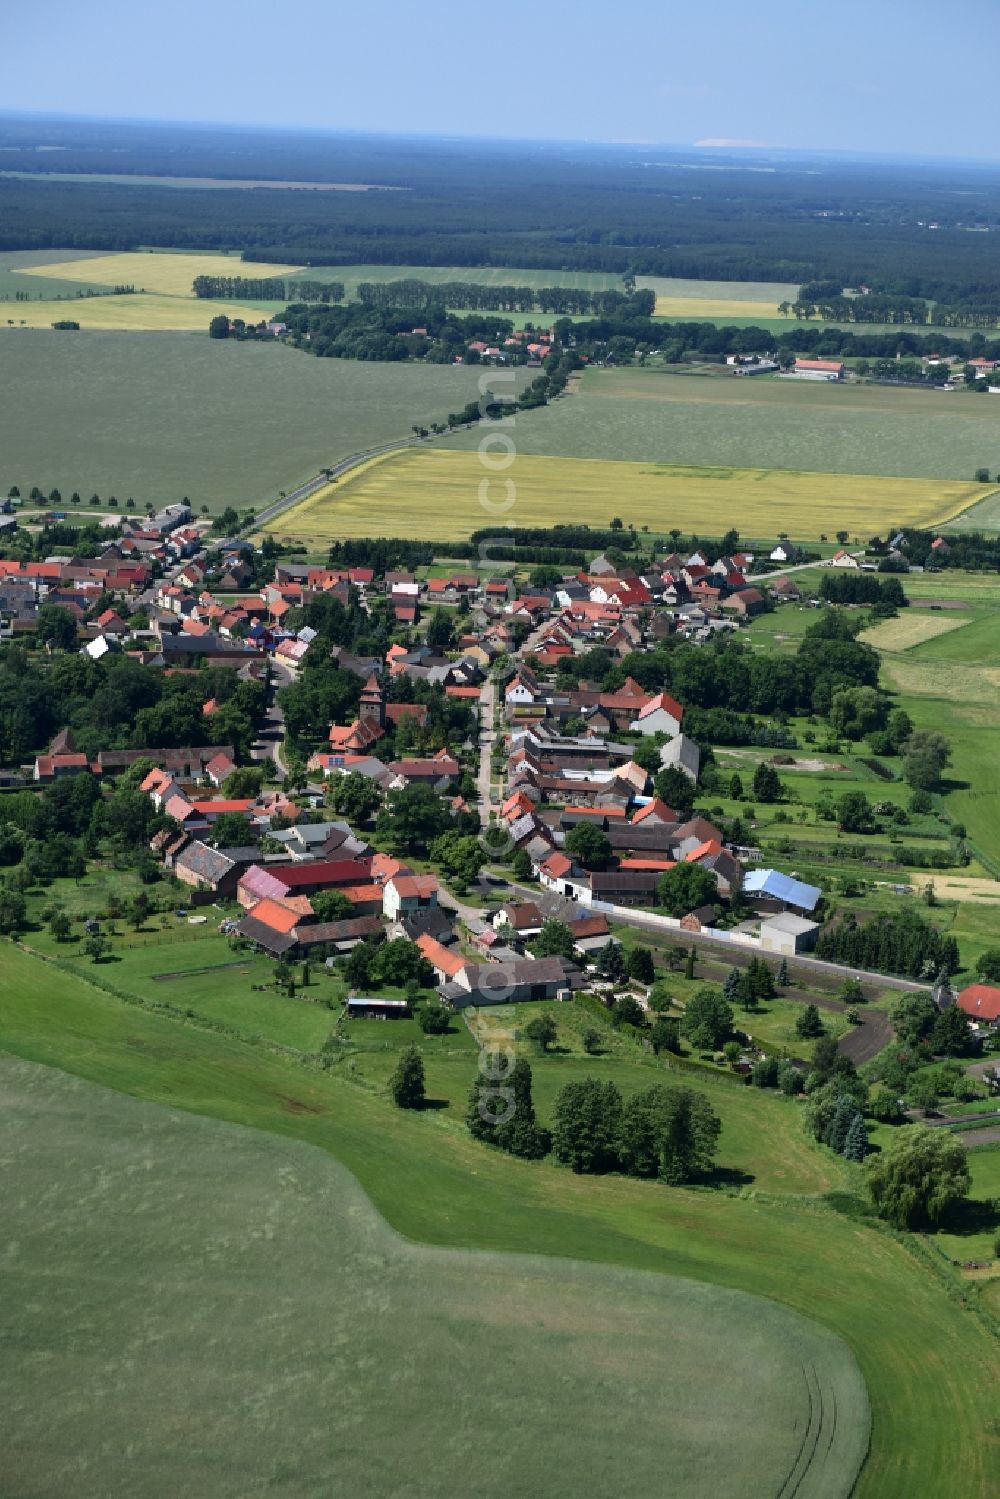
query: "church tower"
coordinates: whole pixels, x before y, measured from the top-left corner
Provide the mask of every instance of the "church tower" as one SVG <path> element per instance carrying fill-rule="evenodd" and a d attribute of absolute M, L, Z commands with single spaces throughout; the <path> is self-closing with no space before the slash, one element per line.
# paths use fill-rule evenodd
<path fill-rule="evenodd" d="M 368 679 L 361 694 L 359 709 L 359 716 L 362 722 L 373 722 L 381 729 L 385 729 L 386 713 L 386 703 L 385 696 L 374 672 Z"/>

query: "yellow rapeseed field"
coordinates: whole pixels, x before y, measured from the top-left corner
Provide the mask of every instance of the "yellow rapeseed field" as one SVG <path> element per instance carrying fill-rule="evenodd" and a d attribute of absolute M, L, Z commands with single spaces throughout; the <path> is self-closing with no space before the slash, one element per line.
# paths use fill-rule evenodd
<path fill-rule="evenodd" d="M 892 524 L 933 524 L 973 504 L 985 491 L 982 486 L 952 481 L 748 469 L 675 467 L 645 463 L 516 455 L 508 468 L 485 467 L 478 453 L 421 447 L 391 454 L 324 488 L 282 517 L 274 529 L 281 535 L 320 542 L 373 534 L 440 540 L 459 540 L 484 527 L 528 527 L 580 522 L 602 527 L 618 516 L 628 525 L 663 533 L 676 526 L 686 534 L 720 535 L 732 525 L 745 537 L 773 537 L 782 533 L 803 541 L 845 530 L 864 539 Z M 494 466 L 504 459 L 502 451 L 486 454 Z"/>
<path fill-rule="evenodd" d="M 131 285 L 148 292 L 177 297 L 193 297 L 192 282 L 197 275 L 213 275 L 279 277 L 300 270 L 300 266 L 247 264 L 236 258 L 211 255 L 141 252 L 113 253 L 113 254 L 25 268 L 24 274 L 110 286 Z"/>
<path fill-rule="evenodd" d="M 228 302 L 154 294 L 137 294 L 131 295 L 110 295 L 58 300 L 0 304 L 0 331 L 8 327 L 49 328 L 58 320 L 71 320 L 79 323 L 82 329 L 117 331 L 206 331 L 211 318 L 220 314 L 257 322 L 284 303 Z"/>

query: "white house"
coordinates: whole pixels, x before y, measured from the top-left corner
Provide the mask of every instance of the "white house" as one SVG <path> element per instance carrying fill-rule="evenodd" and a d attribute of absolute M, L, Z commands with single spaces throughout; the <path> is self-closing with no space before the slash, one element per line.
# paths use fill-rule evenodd
<path fill-rule="evenodd" d="M 531 901 L 523 902 L 508 902 L 499 910 L 493 920 L 493 928 L 499 933 L 506 933 L 523 940 L 536 936 L 541 932 L 544 918 L 537 905 Z"/>
<path fill-rule="evenodd" d="M 831 560 L 830 566 L 858 570 L 861 565 L 859 559 L 845 550 L 841 549 L 836 552 Z"/>
<path fill-rule="evenodd" d="M 523 704 L 530 704 L 535 702 L 537 695 L 525 683 L 519 676 L 515 676 L 505 689 L 505 699 L 506 703 Z"/>
<path fill-rule="evenodd" d="M 438 905 L 438 881 L 434 875 L 398 874 L 387 880 L 383 888 L 383 913 L 389 920 L 394 921 L 417 910 Z"/>
<path fill-rule="evenodd" d="M 679 733 L 660 747 L 660 762 L 662 767 L 675 766 L 684 772 L 692 782 L 697 782 L 700 766 L 700 750 L 697 744 L 683 733 Z"/>
<path fill-rule="evenodd" d="M 668 693 L 661 692 L 648 700 L 639 711 L 637 718 L 630 722 L 630 729 L 644 735 L 652 735 L 661 732 L 673 737 L 680 733 L 684 709 Z"/>

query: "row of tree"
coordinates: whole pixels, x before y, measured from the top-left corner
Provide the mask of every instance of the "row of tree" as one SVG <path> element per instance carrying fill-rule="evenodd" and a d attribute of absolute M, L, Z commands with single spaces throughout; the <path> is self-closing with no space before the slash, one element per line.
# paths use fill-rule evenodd
<path fill-rule="evenodd" d="M 655 308 L 655 293 L 650 290 L 624 292 L 613 289 L 594 290 L 561 286 L 539 287 L 493 284 L 469 280 L 432 282 L 416 279 L 362 282 L 357 287 L 358 300 L 366 307 L 382 310 L 404 308 L 421 311 L 446 309 L 522 313 L 537 311 L 555 315 L 651 316 Z"/>
<path fill-rule="evenodd" d="M 240 276 L 200 275 L 193 280 L 193 290 L 196 297 L 202 299 L 251 300 L 263 300 L 280 301 L 285 300 L 287 294 L 286 281 L 281 278 L 265 278 Z"/>

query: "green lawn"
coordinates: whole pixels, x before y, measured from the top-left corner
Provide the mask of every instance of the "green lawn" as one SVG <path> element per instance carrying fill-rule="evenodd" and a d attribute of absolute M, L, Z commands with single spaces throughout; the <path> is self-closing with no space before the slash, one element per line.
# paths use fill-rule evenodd
<path fill-rule="evenodd" d="M 834 1157 L 816 1152 L 802 1129 L 800 1105 L 771 1091 L 756 1090 L 732 1081 L 728 1072 L 719 1076 L 715 1069 L 671 1068 L 666 1057 L 661 1063 L 632 1046 L 593 1057 L 556 1052 L 540 1057 L 528 1042 L 514 1044 L 530 1061 L 533 1073 L 533 1096 L 540 1121 L 549 1126 L 557 1093 L 567 1083 L 591 1076 L 615 1082 L 625 1098 L 661 1080 L 692 1085 L 705 1093 L 724 1125 L 717 1162 L 722 1178 L 769 1191 L 814 1195 L 843 1187 L 845 1174 Z M 462 1121 L 476 1071 L 472 1057 L 429 1053 L 426 1062 L 428 1092 L 435 1100 L 448 1102 L 448 1115 Z M 356 1073 L 384 1091 L 397 1059 L 393 1052 L 376 1052 L 355 1058 Z M 484 1020 L 516 1028 L 541 1009 L 536 1004 L 529 1012 L 527 1006 L 504 1007 L 499 1015 L 488 1012 Z M 559 1016 L 561 1038 L 566 1034 L 567 1020 Z M 555 1010 L 571 1010 L 572 1006 L 554 1005 Z"/>
<path fill-rule="evenodd" d="M 475 1145 L 461 1125 L 436 1111 L 414 1118 L 394 1111 L 377 1095 L 236 1042 L 126 1006 L 11 948 L 0 975 L 0 1045 L 29 1060 L 53 1065 L 131 1094 L 318 1144 L 354 1171 L 379 1210 L 408 1238 L 435 1244 L 533 1252 L 666 1272 L 713 1285 L 748 1290 L 805 1313 L 845 1338 L 857 1356 L 869 1389 L 874 1418 L 871 1454 L 856 1490 L 861 1499 L 910 1499 L 915 1492 L 983 1499 L 992 1492 L 995 1457 L 994 1401 L 997 1342 L 915 1249 L 867 1222 L 840 1215 L 821 1201 L 771 1193 L 746 1197 L 725 1192 L 677 1191 L 620 1179 L 586 1180 L 547 1164 L 519 1163 Z"/>

